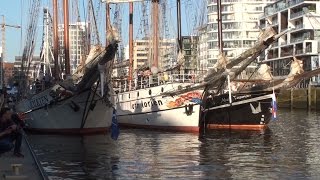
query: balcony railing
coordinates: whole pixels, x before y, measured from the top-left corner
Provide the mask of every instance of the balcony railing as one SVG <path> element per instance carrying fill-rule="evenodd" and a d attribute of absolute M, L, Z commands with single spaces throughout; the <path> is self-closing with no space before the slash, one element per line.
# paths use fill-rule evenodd
<path fill-rule="evenodd" d="M 301 29 L 305 27 L 304 24 L 300 24 L 295 26 L 295 30 L 297 30 Z"/>
<path fill-rule="evenodd" d="M 300 41 L 309 40 L 312 38 L 309 36 L 303 37 L 302 35 L 302 37 L 294 38 L 291 39 L 291 43 L 302 42 Z"/>
<path fill-rule="evenodd" d="M 289 6 L 293 6 L 299 3 L 304 2 L 304 0 L 292 0 L 288 2 Z"/>
<path fill-rule="evenodd" d="M 299 12 L 291 14 L 290 17 L 290 19 L 292 19 L 296 17 L 301 16 L 306 13 L 303 11 L 299 11 Z"/>
<path fill-rule="evenodd" d="M 292 0 L 287 3 L 288 2 L 283 1 L 277 2 L 279 3 L 277 8 L 272 5 L 268 6 L 266 9 L 264 16 L 266 16 L 270 15 L 275 14 L 275 13 L 287 8 L 293 6 L 302 2 L 304 2 L 304 0 Z M 310 0 L 312 1 L 314 0 Z"/>
<path fill-rule="evenodd" d="M 280 55 L 282 57 L 292 56 L 293 55 L 293 51 L 289 51 L 291 52 L 281 52 Z"/>

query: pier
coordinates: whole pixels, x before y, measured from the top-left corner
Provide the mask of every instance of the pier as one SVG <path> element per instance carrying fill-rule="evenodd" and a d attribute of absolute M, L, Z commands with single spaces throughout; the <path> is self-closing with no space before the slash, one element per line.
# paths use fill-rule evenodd
<path fill-rule="evenodd" d="M 283 108 L 304 109 L 316 110 L 320 109 L 320 87 L 308 86 L 310 87 L 304 88 L 294 88 L 286 90 L 281 90 L 277 97 L 278 105 L 278 106 Z"/>
<path fill-rule="evenodd" d="M 22 153 L 25 157 L 15 157 L 13 154 L 13 150 L 10 151 L 2 154 L 0 154 L 0 180 L 8 180 L 25 179 L 40 180 L 47 179 L 47 178 L 41 165 L 37 159 L 28 141 L 28 137 L 24 132 L 23 134 L 23 138 L 21 148 Z M 2 108 L 5 103 L 5 99 L 3 95 L 1 95 L 0 98 L 0 108 Z"/>
<path fill-rule="evenodd" d="M 24 156 L 23 158 L 13 156 L 13 151 L 7 152 L 3 154 L 0 155 L 0 180 L 8 180 L 25 179 L 40 180 L 47 179 L 46 175 L 45 175 L 40 163 L 39 163 L 34 154 L 33 151 L 29 145 L 26 135 L 24 133 L 24 137 L 22 143 L 21 149 Z"/>

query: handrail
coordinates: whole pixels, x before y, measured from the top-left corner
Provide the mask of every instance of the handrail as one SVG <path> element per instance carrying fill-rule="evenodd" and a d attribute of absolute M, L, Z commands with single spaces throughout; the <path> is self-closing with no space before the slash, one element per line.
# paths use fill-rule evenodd
<path fill-rule="evenodd" d="M 197 83 L 201 81 L 200 77 L 199 79 L 200 74 L 170 74 L 168 75 L 159 75 L 139 76 L 135 77 L 131 83 L 127 80 L 121 81 L 114 85 L 115 90 L 116 89 L 120 91 L 118 92 L 124 92 L 132 90 L 154 87 L 166 84 L 179 83 Z"/>

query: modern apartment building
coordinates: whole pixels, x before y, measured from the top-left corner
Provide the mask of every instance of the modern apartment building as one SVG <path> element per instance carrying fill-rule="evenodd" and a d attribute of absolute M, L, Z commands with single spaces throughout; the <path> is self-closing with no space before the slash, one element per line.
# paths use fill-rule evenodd
<path fill-rule="evenodd" d="M 32 60 L 29 66 L 28 77 L 28 79 L 30 82 L 35 80 L 38 76 L 37 71 L 38 68 L 39 70 L 40 62 L 40 56 L 34 56 L 33 55 Z M 22 56 L 15 56 L 14 66 L 13 75 L 14 73 L 14 78 L 16 81 L 20 81 L 20 78 L 23 78 L 23 76 L 21 68 L 22 60 Z M 28 63 L 26 60 L 24 63 L 24 70 L 25 72 L 27 68 L 28 70 Z"/>
<path fill-rule="evenodd" d="M 86 24 L 83 22 L 78 22 L 74 24 L 69 24 L 69 40 L 70 66 L 70 70 L 71 74 L 74 73 L 77 67 L 81 62 L 82 55 L 84 51 L 84 45 L 83 41 L 86 34 Z M 59 23 L 58 28 L 58 32 L 60 52 L 59 53 L 60 58 L 64 63 L 64 25 Z"/>
<path fill-rule="evenodd" d="M 198 32 L 199 41 L 198 39 L 197 61 L 198 65 L 196 66 L 198 67 L 197 69 L 201 71 L 206 71 L 208 66 L 208 62 L 207 58 L 208 54 L 208 40 L 207 25 L 204 26 L 199 28 L 197 32 Z"/>
<path fill-rule="evenodd" d="M 182 49 L 184 57 L 184 64 L 183 66 L 185 70 L 185 73 L 191 73 L 197 69 L 198 69 L 198 62 L 197 58 L 198 54 L 198 47 L 199 37 L 197 36 L 182 36 Z"/>
<path fill-rule="evenodd" d="M 267 5 L 276 1 L 272 0 L 221 0 L 222 8 L 221 7 L 222 18 L 221 16 L 222 21 L 223 45 L 225 53 L 229 59 L 236 57 L 250 47 L 252 47 L 257 40 L 259 33 L 259 19 L 263 13 L 263 8 Z M 207 67 L 209 68 L 213 66 L 217 59 L 219 53 L 218 44 L 218 33 L 217 10 L 217 0 L 208 0 L 208 25 L 207 29 L 208 49 L 207 61 L 208 61 Z"/>
<path fill-rule="evenodd" d="M 133 54 L 133 69 L 138 69 L 142 67 L 150 67 L 150 64 L 152 64 L 152 56 L 151 52 L 152 48 L 152 41 L 151 41 L 147 39 L 143 39 L 141 40 L 134 40 L 133 45 L 134 43 Z M 176 40 L 174 39 L 160 39 L 159 41 L 160 43 L 158 51 L 159 51 L 159 58 L 158 60 L 160 69 L 164 69 L 171 66 L 171 61 L 174 56 L 172 56 L 173 53 L 176 54 Z"/>
<path fill-rule="evenodd" d="M 303 61 L 303 67 L 305 71 L 307 71 L 319 68 L 319 56 L 320 24 L 320 1 L 308 0 L 281 0 L 269 5 L 264 8 L 264 14 L 260 19 L 260 25 L 263 29 L 267 26 L 273 27 L 276 32 L 280 32 L 289 28 L 293 29 L 288 33 L 280 38 L 277 43 L 272 46 L 265 54 L 260 57 L 260 60 L 267 61 L 272 70 L 273 76 L 284 76 L 289 74 L 290 70 L 290 63 L 294 56 Z M 309 80 L 304 80 L 300 85 L 302 88 L 310 83 L 318 85 L 320 84 L 320 79 L 318 75 Z"/>

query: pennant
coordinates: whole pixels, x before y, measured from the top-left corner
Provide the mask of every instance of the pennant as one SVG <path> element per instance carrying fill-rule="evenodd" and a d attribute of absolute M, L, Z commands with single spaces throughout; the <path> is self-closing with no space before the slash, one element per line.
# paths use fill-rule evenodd
<path fill-rule="evenodd" d="M 271 103 L 272 109 L 272 113 L 271 111 L 272 115 L 272 120 L 276 120 L 277 118 L 277 107 L 276 96 L 273 90 L 272 99 L 272 103 L 271 101 L 272 105 Z"/>
<path fill-rule="evenodd" d="M 113 140 L 117 140 L 120 133 L 119 126 L 118 127 L 117 115 L 116 110 L 117 109 L 113 108 L 112 120 L 111 129 L 111 137 Z"/>

